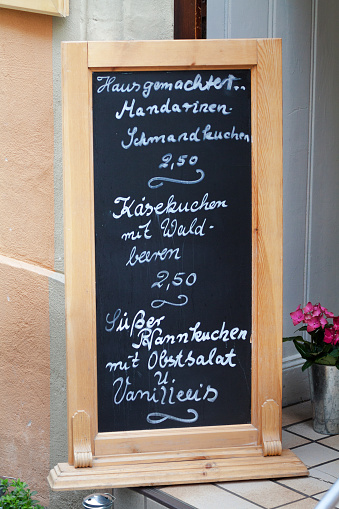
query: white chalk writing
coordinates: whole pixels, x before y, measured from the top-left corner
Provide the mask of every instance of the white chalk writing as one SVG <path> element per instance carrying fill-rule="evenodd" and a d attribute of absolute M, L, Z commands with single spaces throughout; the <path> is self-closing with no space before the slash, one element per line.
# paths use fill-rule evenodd
<path fill-rule="evenodd" d="M 220 381 L 225 374 L 243 371 L 242 353 L 249 342 L 250 333 L 240 311 L 232 309 L 232 287 L 228 288 L 225 274 L 233 271 L 228 266 L 228 252 L 234 248 L 231 237 L 223 241 L 221 249 L 214 239 L 225 236 L 236 199 L 238 210 L 242 208 L 241 197 L 233 197 L 235 185 L 230 178 L 224 186 L 224 174 L 233 171 L 241 180 L 245 163 L 233 155 L 237 151 L 250 154 L 252 141 L 250 126 L 237 112 L 242 100 L 250 101 L 249 78 L 243 81 L 246 71 L 199 71 L 161 72 L 95 73 L 94 99 L 108 105 L 105 113 L 112 119 L 102 133 L 100 142 L 112 143 L 112 158 L 106 163 L 112 174 L 112 185 L 107 186 L 104 211 L 99 220 L 111 236 L 116 256 L 107 249 L 117 280 L 108 272 L 109 290 L 114 296 L 101 309 L 100 325 L 106 350 L 104 360 L 98 355 L 98 370 L 105 372 L 105 387 L 110 386 L 109 403 L 125 415 L 129 406 L 139 415 L 140 408 L 145 409 L 142 417 L 149 427 L 198 425 L 200 416 L 204 419 L 225 401 Z M 223 157 L 218 170 L 214 152 Z M 217 281 L 225 277 L 225 291 Z"/>

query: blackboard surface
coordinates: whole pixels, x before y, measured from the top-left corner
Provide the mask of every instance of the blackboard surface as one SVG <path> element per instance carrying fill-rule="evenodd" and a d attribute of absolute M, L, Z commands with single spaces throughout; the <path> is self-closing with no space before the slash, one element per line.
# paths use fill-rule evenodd
<path fill-rule="evenodd" d="M 201 71 L 145 71 L 126 73 L 93 72 L 93 133 L 95 228 L 98 413 L 99 432 L 145 429 L 242 424 L 251 422 L 251 301 L 252 297 L 251 248 L 251 98 L 249 70 L 207 70 Z"/>

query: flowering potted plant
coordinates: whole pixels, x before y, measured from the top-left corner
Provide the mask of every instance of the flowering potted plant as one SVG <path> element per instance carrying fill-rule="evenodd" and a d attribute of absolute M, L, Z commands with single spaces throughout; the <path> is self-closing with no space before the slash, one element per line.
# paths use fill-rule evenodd
<path fill-rule="evenodd" d="M 293 311 L 290 315 L 295 326 L 301 323 L 305 324 L 296 331 L 298 332 L 307 331 L 310 336 L 310 340 L 305 340 L 301 335 L 283 338 L 283 342 L 292 341 L 300 354 L 306 361 L 302 367 L 303 371 L 315 363 L 321 365 L 336 366 L 339 370 L 339 316 L 335 317 L 333 313 L 329 311 L 319 303 L 315 305 L 309 302 L 302 310 L 300 304 L 294 313 Z M 329 323 L 329 319 L 332 319 L 333 323 Z"/>
<path fill-rule="evenodd" d="M 296 332 L 306 332 L 310 335 L 308 340 L 301 335 L 283 338 L 283 342 L 292 341 L 305 362 L 302 367 L 302 371 L 309 368 L 310 391 L 313 413 L 313 427 L 316 432 L 326 434 L 339 434 L 339 316 L 335 316 L 319 303 L 314 305 L 310 302 L 303 308 L 299 305 L 297 309 L 290 314 L 294 325 L 303 324 Z"/>

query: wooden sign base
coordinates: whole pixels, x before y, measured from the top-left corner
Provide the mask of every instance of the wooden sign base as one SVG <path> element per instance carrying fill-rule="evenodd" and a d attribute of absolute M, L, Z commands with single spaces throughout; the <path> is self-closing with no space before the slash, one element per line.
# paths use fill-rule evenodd
<path fill-rule="evenodd" d="M 278 424 L 280 412 L 278 404 L 273 400 L 267 400 L 262 407 L 263 445 L 257 445 L 258 441 L 257 430 L 250 425 L 228 427 L 227 431 L 223 430 L 223 442 L 234 445 L 224 448 L 216 447 L 203 449 L 185 450 L 183 446 L 178 444 L 177 450 L 168 451 L 156 451 L 154 431 L 152 432 L 153 446 L 141 445 L 143 437 L 147 445 L 148 432 L 135 432 L 135 452 L 131 449 L 126 432 L 116 434 L 120 450 L 133 451 L 109 455 L 100 454 L 101 449 L 106 450 L 107 442 L 103 434 L 101 446 L 99 438 L 96 447 L 99 455 L 93 458 L 89 438 L 90 434 L 89 417 L 85 411 L 79 411 L 73 417 L 74 466 L 67 463 L 60 463 L 51 470 L 48 479 L 51 488 L 56 491 L 132 487 L 216 482 L 304 476 L 308 475 L 307 468 L 295 454 L 289 450 L 282 450 Z M 187 447 L 197 430 L 193 428 L 186 428 L 185 433 Z M 236 438 L 240 431 L 247 434 L 247 445 L 240 445 Z M 220 427 L 213 427 L 214 442 L 217 443 L 220 431 Z M 167 435 L 172 436 L 173 443 L 178 439 L 177 430 L 169 430 Z M 212 430 L 205 429 L 208 434 Z M 210 440 L 206 434 L 205 440 Z M 152 450 L 146 451 L 149 446 Z"/>
<path fill-rule="evenodd" d="M 55 491 L 130 487 L 137 486 L 150 486 L 216 482 L 304 476 L 309 475 L 306 467 L 294 453 L 289 450 L 283 450 L 281 456 L 263 456 L 261 449 L 257 447 L 249 448 L 236 448 L 231 454 L 221 450 L 184 451 L 176 453 L 166 453 L 140 454 L 137 461 L 135 455 L 125 455 L 98 459 L 94 458 L 92 468 L 77 468 L 67 463 L 59 464 L 51 470 L 48 479 L 51 488 Z"/>

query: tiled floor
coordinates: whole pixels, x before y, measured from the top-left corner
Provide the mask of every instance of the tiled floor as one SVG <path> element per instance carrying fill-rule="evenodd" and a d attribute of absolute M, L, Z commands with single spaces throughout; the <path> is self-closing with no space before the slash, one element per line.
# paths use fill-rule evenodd
<path fill-rule="evenodd" d="M 310 403 L 306 402 L 283 409 L 283 448 L 292 449 L 297 456 L 306 464 L 310 473 L 309 477 L 268 480 L 235 482 L 188 486 L 174 486 L 162 488 L 159 493 L 167 496 L 167 501 L 152 502 L 152 508 L 170 507 L 184 509 L 253 509 L 257 508 L 268 509 L 282 508 L 291 509 L 312 509 L 330 488 L 339 477 L 339 435 L 331 436 L 321 435 L 313 431 L 312 424 Z"/>

